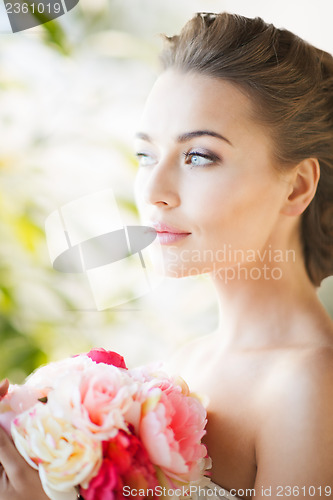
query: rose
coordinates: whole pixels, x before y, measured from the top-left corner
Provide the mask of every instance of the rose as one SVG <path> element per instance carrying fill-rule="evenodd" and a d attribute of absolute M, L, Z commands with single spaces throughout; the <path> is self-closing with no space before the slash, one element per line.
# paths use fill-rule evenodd
<path fill-rule="evenodd" d="M 132 490 L 134 489 L 144 491 L 155 488 L 158 484 L 155 470 L 149 459 L 149 457 L 141 442 L 132 432 L 128 433 L 120 430 L 116 436 L 112 440 L 103 443 L 103 463 L 97 475 L 91 480 L 87 489 L 81 488 L 81 493 L 86 500 L 123 500 L 124 496 L 124 486 L 128 486 Z"/>
<path fill-rule="evenodd" d="M 102 363 L 125 369 L 127 369 L 125 362 L 123 357 L 117 353 L 112 351 L 107 351 L 102 348 L 96 348 L 89 351 L 86 355 L 88 357 L 92 360 L 97 363 Z"/>
<path fill-rule="evenodd" d="M 87 430 L 93 434 L 99 439 L 104 440 L 111 438 L 117 433 L 118 429 L 127 429 L 124 416 L 133 401 L 133 395 L 137 389 L 137 384 L 128 376 L 126 372 L 110 365 L 99 364 L 92 369 L 87 371 L 83 376 L 79 387 L 80 395 L 80 400 L 76 407 L 74 402 L 74 410 L 76 410 L 76 414 L 74 422 L 77 427 Z"/>
<path fill-rule="evenodd" d="M 200 479 L 205 464 L 204 458 L 207 454 L 206 447 L 201 443 L 201 439 L 205 433 L 206 412 L 203 406 L 195 397 L 188 394 L 186 388 L 184 393 L 181 386 L 173 386 L 165 380 L 161 380 L 161 388 L 155 387 L 151 389 L 147 399 L 142 407 L 142 417 L 139 427 L 139 434 L 152 462 L 161 468 L 167 476 L 185 482 L 196 481 Z"/>
<path fill-rule="evenodd" d="M 124 416 L 133 402 L 133 396 L 137 390 L 137 383 L 130 378 L 127 371 L 103 363 L 97 364 L 92 361 L 92 366 L 83 372 L 70 374 L 60 379 L 55 389 L 48 394 L 48 404 L 56 417 L 68 420 L 76 427 L 91 434 L 94 438 L 101 441 L 111 439 L 121 429 L 127 430 L 127 425 Z"/>
<path fill-rule="evenodd" d="M 25 459 L 33 468 L 38 469 L 43 487 L 50 498 L 60 498 L 53 491 L 68 493 L 75 495 L 75 486 L 79 484 L 88 485 L 89 481 L 97 472 L 101 464 L 102 456 L 102 447 L 100 442 L 92 439 L 89 435 L 74 427 L 67 421 L 55 417 L 48 404 L 37 403 L 33 408 L 23 413 L 15 419 L 12 425 L 12 435 L 17 449 Z"/>

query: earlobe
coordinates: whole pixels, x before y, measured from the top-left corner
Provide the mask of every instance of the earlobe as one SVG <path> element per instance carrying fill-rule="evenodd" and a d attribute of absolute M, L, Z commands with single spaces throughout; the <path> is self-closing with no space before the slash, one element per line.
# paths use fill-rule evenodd
<path fill-rule="evenodd" d="M 290 190 L 288 196 L 282 208 L 281 213 L 290 216 L 297 216 L 303 213 L 314 197 L 320 177 L 320 168 L 318 160 L 315 158 L 307 158 L 298 164 L 295 168 L 295 173 L 290 184 Z"/>

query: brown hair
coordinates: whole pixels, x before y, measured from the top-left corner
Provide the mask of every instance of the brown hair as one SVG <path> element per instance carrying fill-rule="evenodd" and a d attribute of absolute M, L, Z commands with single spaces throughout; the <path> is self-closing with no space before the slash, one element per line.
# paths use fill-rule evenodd
<path fill-rule="evenodd" d="M 187 72 L 195 72 L 227 80 L 237 85 L 251 97 L 256 106 L 256 120 L 269 126 L 275 146 L 274 155 L 283 169 L 293 166 L 306 158 L 318 158 L 321 172 L 316 194 L 302 216 L 301 235 L 306 269 L 312 282 L 317 285 L 326 277 L 333 274 L 333 59 L 331 55 L 314 47 L 287 30 L 278 29 L 259 18 L 252 19 L 226 13 L 215 14 L 199 13 L 185 25 L 179 36 L 166 37 L 167 43 L 160 56 L 165 70 L 171 67 Z"/>

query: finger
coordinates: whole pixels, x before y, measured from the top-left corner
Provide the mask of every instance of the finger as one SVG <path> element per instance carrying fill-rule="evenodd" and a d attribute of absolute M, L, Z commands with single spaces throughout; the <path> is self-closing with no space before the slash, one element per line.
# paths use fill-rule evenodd
<path fill-rule="evenodd" d="M 0 400 L 7 394 L 9 386 L 9 382 L 7 378 L 0 382 Z"/>
<path fill-rule="evenodd" d="M 8 498 L 8 494 L 12 497 L 13 490 L 11 488 L 5 471 L 1 466 L 0 475 L 0 496 L 1 500 Z"/>
<path fill-rule="evenodd" d="M 14 487 L 20 479 L 23 471 L 25 467 L 29 467 L 21 455 L 20 455 L 11 439 L 4 430 L 0 426 L 0 462 L 5 470 L 7 476 L 10 482 Z"/>

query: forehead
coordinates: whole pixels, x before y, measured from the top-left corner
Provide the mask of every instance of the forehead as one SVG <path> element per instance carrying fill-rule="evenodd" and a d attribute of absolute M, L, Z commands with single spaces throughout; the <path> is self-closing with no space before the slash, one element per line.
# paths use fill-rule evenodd
<path fill-rule="evenodd" d="M 232 136 L 246 130 L 254 129 L 254 123 L 250 116 L 253 111 L 252 101 L 232 83 L 200 74 L 192 73 L 181 73 L 174 70 L 168 70 L 158 78 L 147 100 L 139 128 L 153 137 L 164 136 L 176 136 L 186 131 L 198 129 L 214 129 L 218 131 L 227 131 Z"/>

